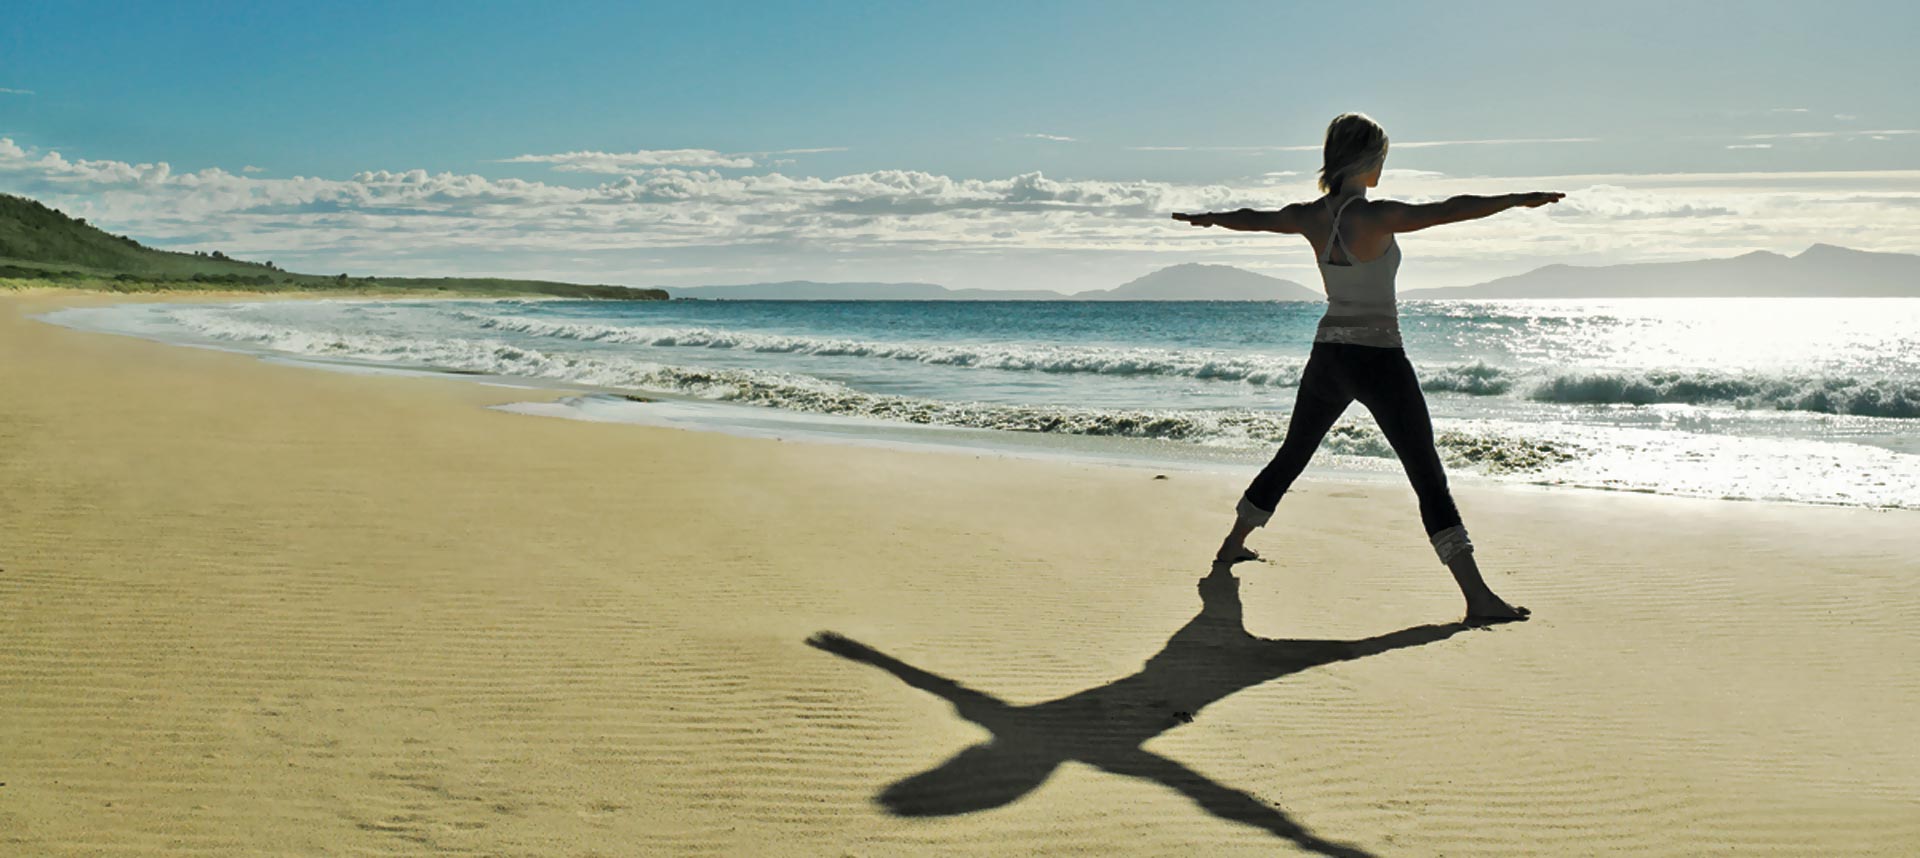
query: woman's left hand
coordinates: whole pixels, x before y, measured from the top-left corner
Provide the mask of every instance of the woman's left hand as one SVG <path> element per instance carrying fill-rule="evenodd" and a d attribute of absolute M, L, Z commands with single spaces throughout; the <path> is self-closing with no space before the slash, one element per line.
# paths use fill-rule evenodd
<path fill-rule="evenodd" d="M 1205 227 L 1211 227 L 1215 225 L 1209 216 L 1205 214 L 1197 214 L 1175 213 L 1172 216 L 1173 219 L 1186 222 L 1194 226 Z"/>

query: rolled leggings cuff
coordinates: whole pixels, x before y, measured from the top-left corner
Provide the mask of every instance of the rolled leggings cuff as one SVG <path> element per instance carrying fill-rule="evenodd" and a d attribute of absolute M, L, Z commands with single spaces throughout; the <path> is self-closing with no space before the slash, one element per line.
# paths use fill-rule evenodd
<path fill-rule="evenodd" d="M 1437 532 L 1429 538 L 1442 564 L 1450 565 L 1456 558 L 1473 552 L 1473 547 L 1463 525 L 1456 525 Z"/>
<path fill-rule="evenodd" d="M 1239 522 L 1256 528 L 1265 526 L 1273 514 L 1274 510 L 1264 510 L 1254 505 L 1244 494 L 1236 506 L 1236 512 Z"/>

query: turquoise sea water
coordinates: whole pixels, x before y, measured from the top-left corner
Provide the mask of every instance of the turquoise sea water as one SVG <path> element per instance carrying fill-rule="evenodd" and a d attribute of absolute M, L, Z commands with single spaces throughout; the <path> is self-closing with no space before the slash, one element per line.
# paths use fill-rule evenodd
<path fill-rule="evenodd" d="M 149 305 L 61 311 L 52 318 L 64 324 L 345 366 L 460 372 L 577 389 L 584 395 L 551 412 L 605 419 L 759 427 L 774 434 L 840 431 L 872 437 L 948 437 L 972 446 L 1047 448 L 1254 467 L 1279 443 L 1322 304 L 1191 302 L 593 302 L 557 301 L 327 302 Z M 1401 309 L 1406 347 L 1422 377 L 1443 452 L 1454 472 L 1501 480 L 1715 497 L 1920 508 L 1920 299 L 1640 299 L 1567 302 L 1405 302 Z M 1363 408 L 1355 404 L 1330 437 L 1316 466 L 1389 472 L 1398 468 Z M 598 392 L 660 400 L 641 404 Z"/>

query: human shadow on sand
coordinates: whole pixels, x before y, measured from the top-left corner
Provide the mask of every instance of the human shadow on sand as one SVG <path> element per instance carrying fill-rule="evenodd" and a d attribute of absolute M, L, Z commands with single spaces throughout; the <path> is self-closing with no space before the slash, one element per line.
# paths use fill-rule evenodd
<path fill-rule="evenodd" d="M 913 666 L 859 642 L 831 632 L 815 633 L 806 643 L 821 650 L 881 668 L 910 685 L 948 700 L 962 717 L 989 730 L 993 738 L 964 749 L 940 765 L 887 786 L 876 798 L 888 811 L 901 816 L 954 815 L 1008 805 L 1040 786 L 1063 762 L 1077 761 L 1114 774 L 1152 780 L 1175 790 L 1217 817 L 1267 830 L 1306 849 L 1330 856 L 1371 856 L 1365 849 L 1320 838 L 1274 805 L 1250 793 L 1222 785 L 1176 761 L 1143 749 L 1145 741 L 1194 718 L 1204 707 L 1235 692 L 1317 666 L 1440 641 L 1469 628 L 1463 624 L 1423 625 L 1360 640 L 1263 639 L 1245 631 L 1238 579 L 1221 563 L 1199 581 L 1202 610 L 1134 675 L 1054 700 L 1022 707 Z"/>

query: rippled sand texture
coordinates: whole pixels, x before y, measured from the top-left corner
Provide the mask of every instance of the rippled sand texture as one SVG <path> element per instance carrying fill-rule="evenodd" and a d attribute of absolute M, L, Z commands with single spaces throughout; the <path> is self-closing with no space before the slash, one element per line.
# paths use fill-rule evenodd
<path fill-rule="evenodd" d="M 1462 491 L 1459 500 L 1496 588 L 1538 612 L 1534 622 L 1482 632 L 1455 628 L 1458 596 L 1422 540 L 1409 489 L 1304 483 L 1253 543 L 1277 560 L 1216 573 L 1206 565 L 1239 478 L 787 443 L 527 417 L 481 409 L 516 392 L 448 381 L 335 375 L 41 325 L 23 313 L 91 299 L 42 294 L 0 300 L 0 854 L 1138 855 L 1491 855 L 1908 854 L 1920 837 L 1920 561 L 1915 514 L 1510 489 Z"/>

